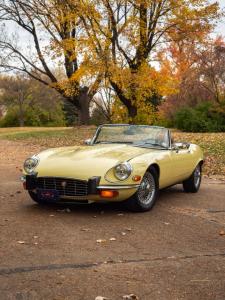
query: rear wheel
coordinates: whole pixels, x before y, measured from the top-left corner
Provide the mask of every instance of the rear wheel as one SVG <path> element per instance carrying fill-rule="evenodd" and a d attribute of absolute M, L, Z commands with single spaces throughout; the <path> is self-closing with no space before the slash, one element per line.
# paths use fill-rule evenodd
<path fill-rule="evenodd" d="M 140 186 L 135 194 L 125 202 L 128 209 L 132 211 L 138 212 L 142 212 L 150 210 L 154 205 L 155 204 L 158 192 L 158 175 L 155 169 L 156 168 L 151 167 L 149 171 L 146 172 L 144 176 L 140 185 Z"/>
<path fill-rule="evenodd" d="M 201 178 L 202 174 L 201 170 L 201 166 L 202 165 L 198 164 L 195 169 L 191 176 L 187 179 L 188 180 L 183 181 L 183 188 L 185 192 L 190 193 L 194 193 L 198 192 L 199 189 L 201 184 Z"/>

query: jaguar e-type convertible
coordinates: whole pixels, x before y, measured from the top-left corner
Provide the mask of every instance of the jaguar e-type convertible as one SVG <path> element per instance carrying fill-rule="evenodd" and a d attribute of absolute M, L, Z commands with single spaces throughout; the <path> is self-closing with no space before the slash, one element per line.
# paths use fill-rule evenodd
<path fill-rule="evenodd" d="M 24 163 L 24 174 L 22 178 L 24 187 L 34 201 L 39 203 L 60 202 L 72 202 L 85 203 L 115 201 L 123 201 L 131 211 L 146 211 L 151 209 L 155 203 L 159 190 L 177 184 L 182 183 L 185 192 L 194 193 L 199 190 L 201 182 L 201 173 L 203 161 L 203 153 L 199 146 L 194 144 L 173 142 L 170 130 L 163 127 L 139 125 L 118 124 L 114 125 L 99 125 L 92 139 L 86 140 L 84 145 L 78 146 L 63 147 L 46 150 L 27 159 Z"/>

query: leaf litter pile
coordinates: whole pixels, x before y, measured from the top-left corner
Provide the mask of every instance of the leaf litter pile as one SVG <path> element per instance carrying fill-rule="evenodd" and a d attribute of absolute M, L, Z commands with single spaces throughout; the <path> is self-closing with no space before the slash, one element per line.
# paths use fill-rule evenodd
<path fill-rule="evenodd" d="M 28 146 L 38 146 L 42 149 L 53 147 L 58 147 L 84 144 L 84 140 L 85 140 L 93 136 L 96 128 L 95 126 L 79 126 L 72 128 L 29 128 L 18 130 L 18 128 L 14 129 L 0 129 L 0 138 L 3 139 L 19 141 Z M 203 149 L 205 158 L 204 170 L 204 174 L 209 177 L 215 177 L 219 179 L 225 179 L 225 133 L 189 133 L 174 131 L 172 132 L 175 141 L 188 142 L 198 144 Z"/>

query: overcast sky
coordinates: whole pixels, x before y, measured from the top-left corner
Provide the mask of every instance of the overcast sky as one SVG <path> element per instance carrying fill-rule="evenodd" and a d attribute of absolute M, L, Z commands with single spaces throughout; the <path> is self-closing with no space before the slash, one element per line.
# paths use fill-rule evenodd
<path fill-rule="evenodd" d="M 219 23 L 215 31 L 216 31 L 216 34 L 223 35 L 225 38 L 225 19 L 223 19 L 223 21 Z M 221 8 L 225 10 L 225 0 L 218 0 L 219 3 Z"/>

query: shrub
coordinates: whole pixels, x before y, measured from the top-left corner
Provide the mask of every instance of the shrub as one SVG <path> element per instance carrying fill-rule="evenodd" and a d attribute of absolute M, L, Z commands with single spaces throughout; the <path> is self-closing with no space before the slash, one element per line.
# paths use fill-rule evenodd
<path fill-rule="evenodd" d="M 54 107 L 54 109 L 48 111 L 40 107 L 36 106 L 32 107 L 33 106 L 27 106 L 24 110 L 24 126 L 65 126 L 65 118 L 64 113 L 60 104 L 59 104 Z M 15 127 L 19 126 L 19 111 L 17 106 L 14 106 L 9 108 L 6 115 L 5 116 L 0 122 L 0 127 Z"/>
<path fill-rule="evenodd" d="M 225 103 L 217 104 L 213 104 L 208 102 L 206 103 L 202 103 L 194 108 L 185 107 L 181 109 L 175 114 L 174 121 L 174 126 L 179 129 L 189 132 L 218 132 L 225 131 Z"/>

